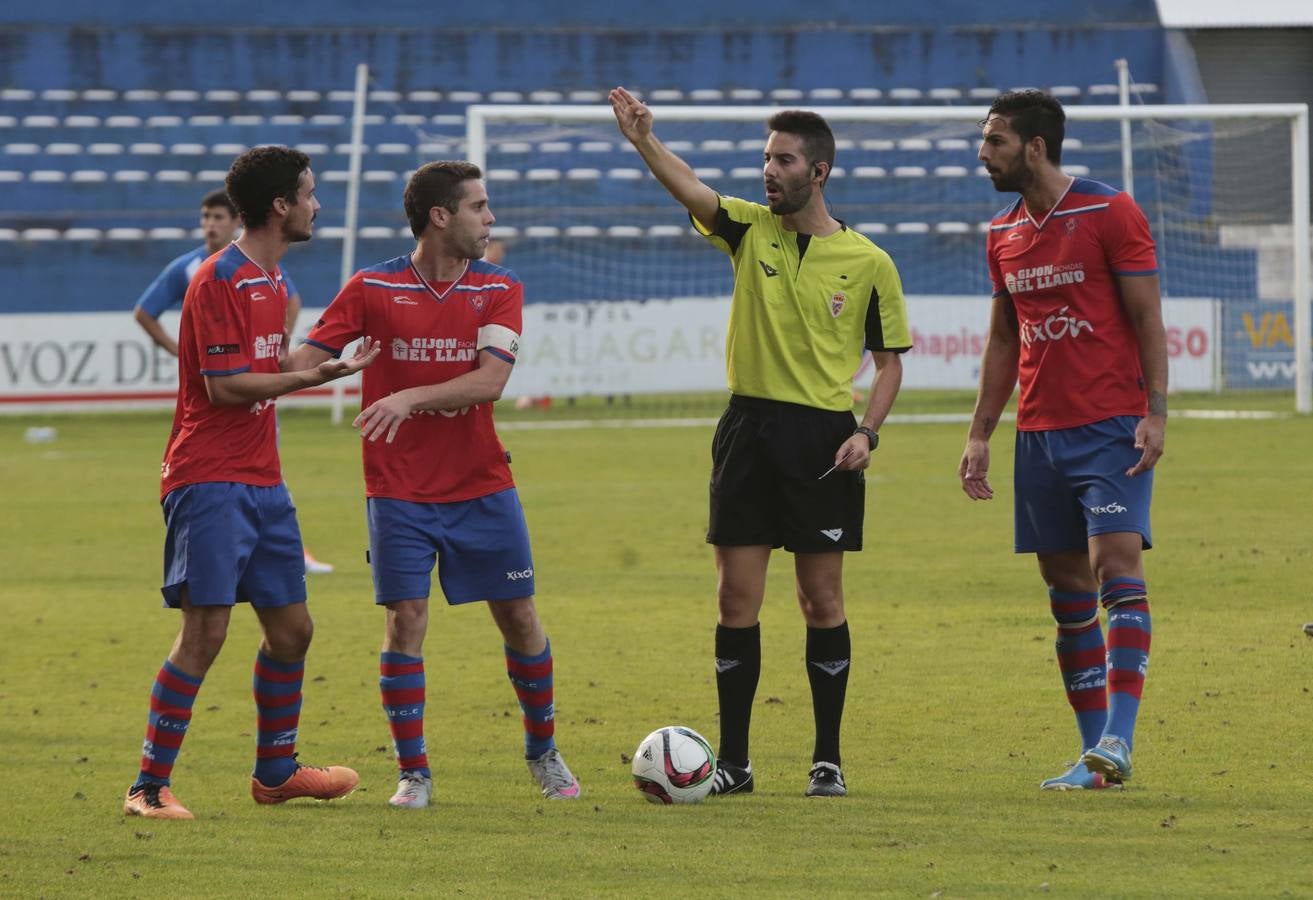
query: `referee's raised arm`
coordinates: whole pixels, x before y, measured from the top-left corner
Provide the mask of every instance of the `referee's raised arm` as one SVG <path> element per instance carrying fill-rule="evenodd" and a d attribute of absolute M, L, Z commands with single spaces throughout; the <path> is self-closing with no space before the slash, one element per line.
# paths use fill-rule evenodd
<path fill-rule="evenodd" d="M 615 87 L 608 96 L 620 131 L 636 149 L 656 178 L 707 230 L 713 230 L 720 205 L 719 197 L 714 190 L 699 180 L 689 165 L 665 146 L 652 132 L 653 118 L 651 110 L 623 87 Z"/>

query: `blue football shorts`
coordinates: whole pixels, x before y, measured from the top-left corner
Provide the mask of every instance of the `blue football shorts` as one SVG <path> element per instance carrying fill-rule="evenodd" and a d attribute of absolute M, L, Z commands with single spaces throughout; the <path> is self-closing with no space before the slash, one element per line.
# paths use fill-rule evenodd
<path fill-rule="evenodd" d="M 276 608 L 306 601 L 304 556 L 300 531 L 292 501 L 285 484 L 263 487 L 231 482 L 209 482 L 182 486 L 168 493 L 162 503 L 166 529 L 163 594 L 166 606 L 179 608 L 184 586 L 191 603 L 198 606 L 230 605 L 249 601 L 255 608 Z"/>
<path fill-rule="evenodd" d="M 507 600 L 533 596 L 535 591 L 534 572 L 527 525 L 516 489 L 512 488 L 464 502 L 422 503 L 386 498 L 367 498 L 367 514 L 371 564 L 377 604 L 387 604 L 403 600 L 428 598 L 431 591 L 431 575 L 436 561 L 441 588 L 449 605 L 491 600 Z"/>
<path fill-rule="evenodd" d="M 1154 470 L 1129 478 L 1124 472 L 1139 461 L 1142 452 L 1133 445 L 1138 416 L 1120 416 L 1077 427 L 1045 431 L 1017 431 L 1014 467 L 1015 497 L 1015 552 L 1020 553 L 1054 553 L 1087 549 L 1089 536 L 1121 532 L 1139 533 L 1144 549 L 1151 547 L 1150 510 Z"/>

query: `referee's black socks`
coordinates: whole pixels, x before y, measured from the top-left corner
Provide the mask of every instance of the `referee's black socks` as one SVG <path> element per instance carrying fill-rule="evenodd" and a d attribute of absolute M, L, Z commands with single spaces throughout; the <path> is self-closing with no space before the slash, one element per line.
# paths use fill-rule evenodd
<path fill-rule="evenodd" d="M 717 624 L 715 638 L 715 665 L 720 714 L 720 733 L 719 758 L 737 766 L 747 766 L 749 759 L 749 731 L 752 705 L 759 679 L 761 662 L 760 624 L 745 628 L 732 628 Z"/>
<path fill-rule="evenodd" d="M 848 622 L 832 628 L 807 628 L 806 665 L 812 695 L 816 733 L 813 762 L 827 762 L 840 766 L 840 729 L 850 666 L 851 645 Z"/>

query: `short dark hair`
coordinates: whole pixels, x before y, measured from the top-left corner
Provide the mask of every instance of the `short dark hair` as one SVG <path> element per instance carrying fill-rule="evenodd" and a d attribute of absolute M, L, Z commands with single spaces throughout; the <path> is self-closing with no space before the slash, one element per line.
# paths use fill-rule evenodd
<path fill-rule="evenodd" d="M 1062 145 L 1065 134 L 1065 113 L 1060 102 L 1045 92 L 1031 89 L 1005 92 L 996 97 L 991 106 L 986 120 L 996 115 L 1006 119 L 1011 129 L 1018 134 L 1024 145 L 1036 137 L 1044 139 L 1047 159 L 1055 165 L 1061 162 Z"/>
<path fill-rule="evenodd" d="M 268 222 L 275 199 L 282 198 L 294 205 L 297 201 L 297 193 L 301 176 L 310 166 L 310 158 L 303 152 L 283 146 L 260 146 L 246 151 L 233 162 L 225 181 L 226 192 L 247 229 L 258 229 Z"/>
<path fill-rule="evenodd" d="M 233 217 L 237 217 L 237 210 L 231 199 L 224 189 L 217 189 L 206 194 L 201 201 L 201 208 L 206 210 L 221 207 L 225 208 Z"/>
<path fill-rule="evenodd" d="M 829 125 L 822 116 L 813 112 L 801 110 L 785 110 L 773 114 L 766 123 L 771 131 L 789 133 L 799 137 L 809 166 L 822 161 L 832 170 L 835 156 L 835 140 Z"/>
<path fill-rule="evenodd" d="M 478 165 L 465 161 L 437 161 L 425 164 L 413 173 L 404 192 L 404 209 L 413 234 L 417 239 L 422 236 L 429 223 L 429 212 L 435 207 L 442 207 L 455 215 L 465 192 L 464 185 L 465 181 L 482 179 L 482 172 Z"/>

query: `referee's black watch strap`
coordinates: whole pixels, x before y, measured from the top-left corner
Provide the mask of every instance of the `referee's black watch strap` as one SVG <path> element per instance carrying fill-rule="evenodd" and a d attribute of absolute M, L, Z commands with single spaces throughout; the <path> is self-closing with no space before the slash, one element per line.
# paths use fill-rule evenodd
<path fill-rule="evenodd" d="M 855 429 L 854 434 L 862 434 L 867 437 L 870 445 L 869 449 L 873 451 L 877 448 L 879 441 L 879 434 L 874 430 L 864 426 L 860 426 Z"/>

